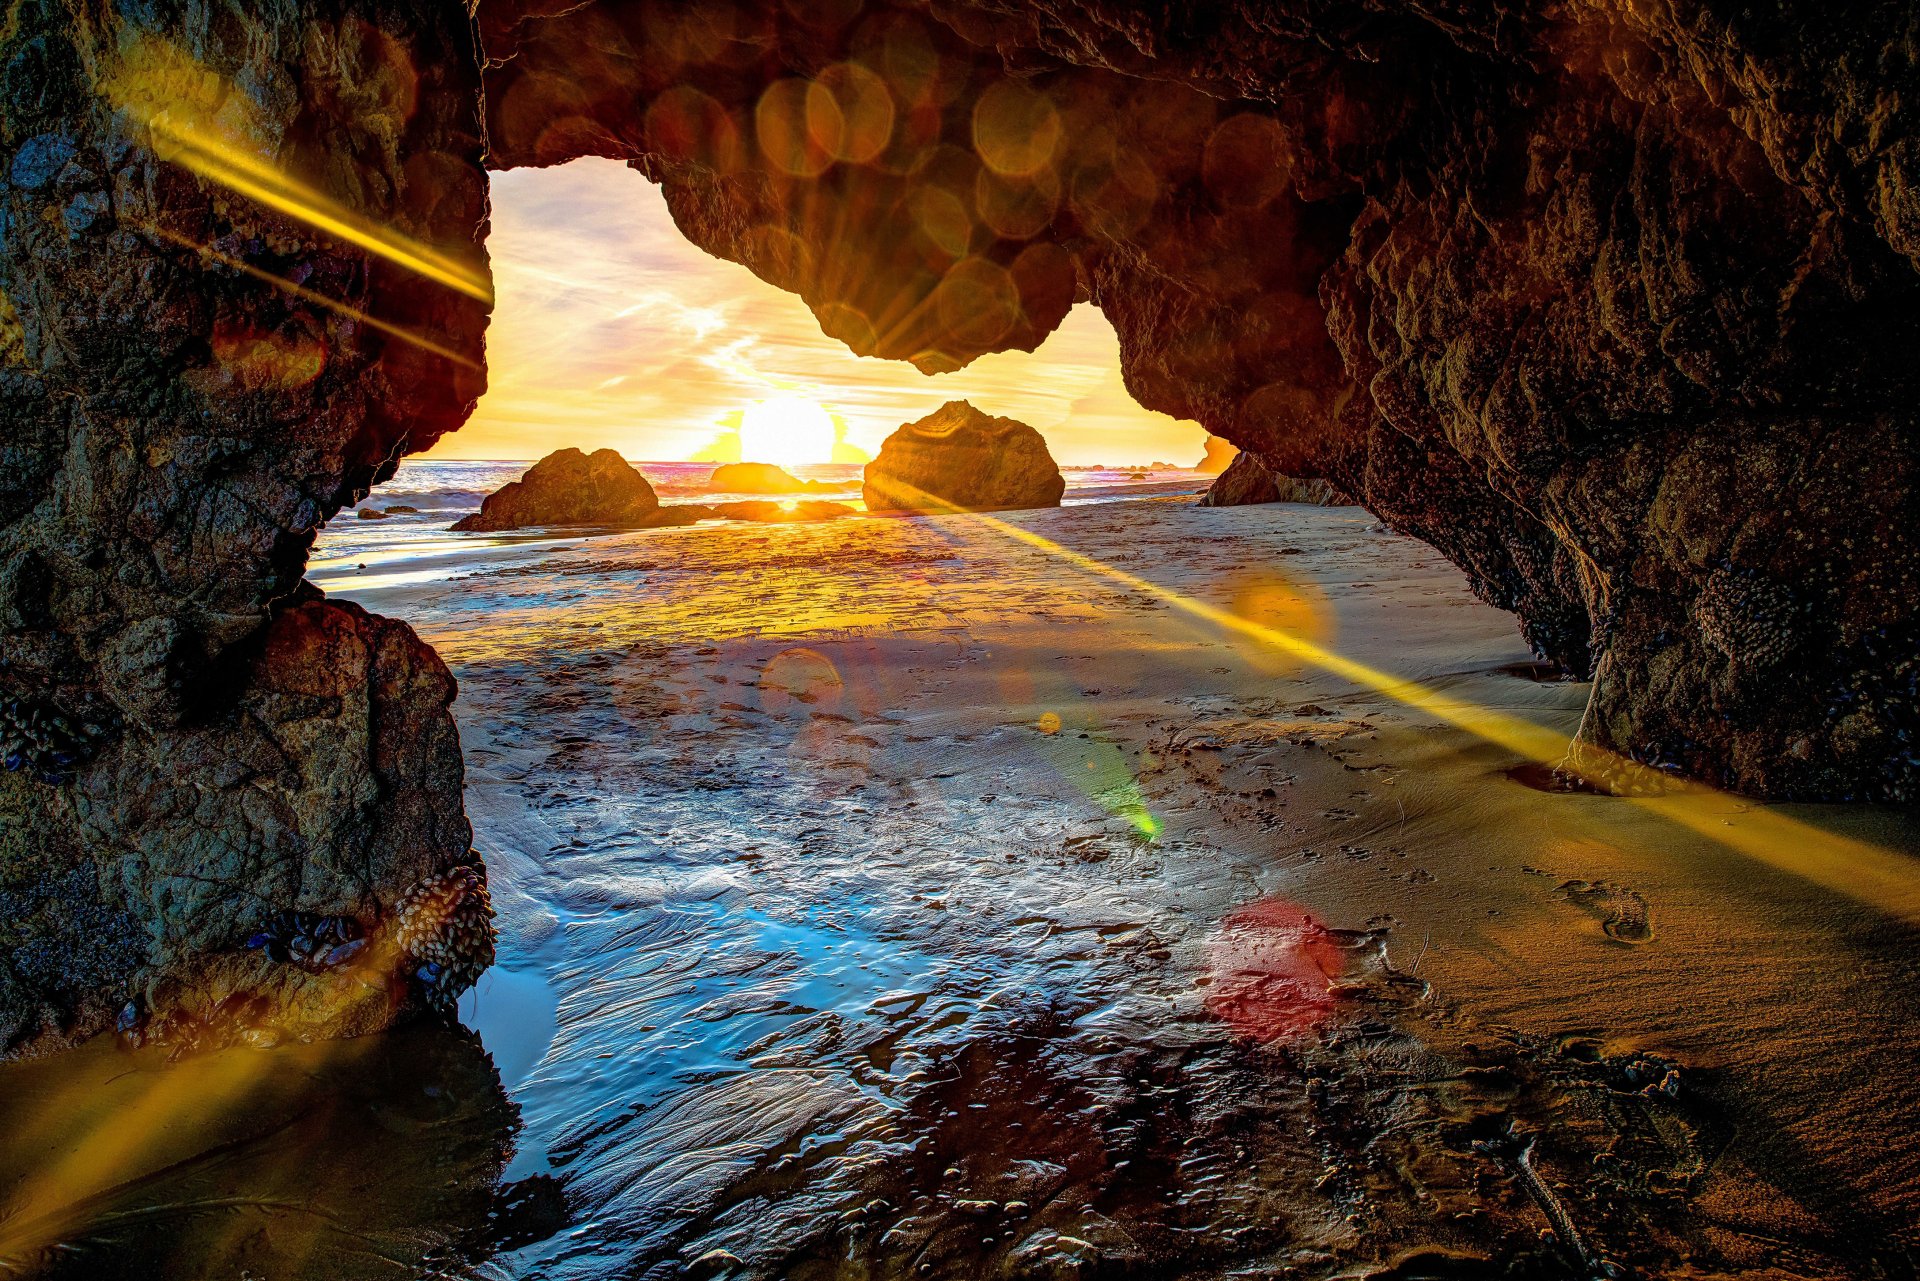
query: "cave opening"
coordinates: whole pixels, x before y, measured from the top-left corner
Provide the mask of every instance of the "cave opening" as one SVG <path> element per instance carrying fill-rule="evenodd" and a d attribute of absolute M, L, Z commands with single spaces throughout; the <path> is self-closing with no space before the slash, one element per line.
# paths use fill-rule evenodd
<path fill-rule="evenodd" d="M 1919 1146 L 1912 1083 L 1879 1069 L 1920 1042 L 1915 840 L 1916 716 L 1913 156 L 1901 122 L 1903 17 L 1596 5 L 1497 13 L 891 0 L 362 3 L 264 11 L 28 0 L 0 24 L 0 707 L 11 769 L 0 777 L 0 1049 L 50 1059 L 1 1072 L 0 1269 L 139 1258 L 145 1275 L 353 1269 L 367 1256 L 546 1275 L 1527 1274 L 1897 1272 L 1909 1265 Z M 726 520 L 583 538 L 440 530 L 452 490 L 413 477 L 685 410 L 670 455 L 771 451 L 817 482 L 914 411 L 863 419 L 858 395 L 804 383 L 833 360 L 914 392 L 998 374 L 1067 463 L 1164 461 L 1069 453 L 1076 416 L 1165 411 L 1219 433 L 1268 479 L 1320 483 L 1361 505 L 1202 507 L 1147 475 L 1126 501 L 1007 504 L 901 520 Z M 661 244 L 752 281 L 769 312 L 625 278 L 538 224 L 585 208 L 590 173 L 675 227 Z M 1051 345 L 1090 339 L 1108 355 L 1083 387 Z M 509 262 L 511 192 L 527 193 L 527 258 Z M 645 393 L 724 384 L 698 411 Z M 556 297 L 515 308 L 510 268 Z"/>

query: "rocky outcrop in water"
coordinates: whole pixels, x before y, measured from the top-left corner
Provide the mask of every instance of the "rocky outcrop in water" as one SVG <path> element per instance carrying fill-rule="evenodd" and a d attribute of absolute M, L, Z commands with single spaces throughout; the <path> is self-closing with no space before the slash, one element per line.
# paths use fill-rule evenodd
<path fill-rule="evenodd" d="M 15 772 L 0 779 L 0 1045 L 16 1051 L 59 1043 L 116 1025 L 147 1038 L 198 1045 L 349 1034 L 377 1029 L 408 1008 L 424 1008 L 423 994 L 385 972 L 371 983 L 319 966 L 279 963 L 256 939 L 282 911 L 353 920 L 350 931 L 321 934 L 330 949 L 376 931 L 412 886 L 466 861 L 471 838 L 461 799 L 462 762 L 450 708 L 456 689 L 445 665 L 401 622 L 373 617 L 356 606 L 313 600 L 283 610 L 262 633 L 225 655 L 194 692 L 194 720 L 166 734 L 128 726 L 56 787 Z"/>
<path fill-rule="evenodd" d="M 601 449 L 589 456 L 576 448 L 565 448 L 547 455 L 526 472 L 520 481 L 510 482 L 483 500 L 482 510 L 455 523 L 451 529 L 463 532 L 499 531 L 542 526 L 600 526 L 618 528 L 638 528 L 654 522 L 661 507 L 650 483 L 615 450 Z"/>
<path fill-rule="evenodd" d="M 778 495 L 833 492 L 837 487 L 828 483 L 798 478 L 780 467 L 771 464 L 744 462 L 717 466 L 706 484 L 709 492 Z"/>
<path fill-rule="evenodd" d="M 1010 418 L 988 416 L 964 401 L 950 401 L 924 418 L 901 426 L 883 442 L 879 455 L 864 468 L 863 495 L 869 511 L 1001 510 L 1057 506 L 1065 490 L 1065 482 L 1038 430 Z"/>
<path fill-rule="evenodd" d="M 1350 506 L 1354 501 L 1329 482 L 1318 479 L 1306 480 L 1273 474 L 1253 453 L 1240 452 L 1200 498 L 1198 506 L 1221 507 L 1286 502 L 1306 503 L 1324 506 Z"/>

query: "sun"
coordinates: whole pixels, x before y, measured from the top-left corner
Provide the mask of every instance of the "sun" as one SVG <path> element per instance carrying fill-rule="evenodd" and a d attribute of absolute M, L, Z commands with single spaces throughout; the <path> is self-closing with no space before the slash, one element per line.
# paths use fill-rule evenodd
<path fill-rule="evenodd" d="M 799 395 L 780 395 L 755 402 L 745 410 L 739 428 L 741 460 L 787 466 L 831 462 L 836 441 L 835 423 L 827 410 L 817 402 Z"/>

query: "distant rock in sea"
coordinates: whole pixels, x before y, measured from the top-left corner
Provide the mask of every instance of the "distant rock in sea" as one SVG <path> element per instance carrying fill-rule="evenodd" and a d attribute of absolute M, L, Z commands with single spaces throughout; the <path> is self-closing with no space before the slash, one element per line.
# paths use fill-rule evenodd
<path fill-rule="evenodd" d="M 357 510 L 358 519 L 366 521 L 382 520 L 388 518 L 388 512 L 368 507 Z"/>
<path fill-rule="evenodd" d="M 1205 452 L 1203 458 L 1196 465 L 1195 469 L 1205 474 L 1219 475 L 1225 472 L 1239 452 L 1234 445 L 1220 437 L 1209 435 L 1205 443 Z"/>
<path fill-rule="evenodd" d="M 831 492 L 840 487 L 828 483 L 798 478 L 782 468 L 771 464 L 754 462 L 726 463 L 715 469 L 707 484 L 707 491 L 717 493 L 740 493 L 777 495 Z"/>
<path fill-rule="evenodd" d="M 511 482 L 484 499 L 481 511 L 456 522 L 451 529 L 464 532 L 508 530 L 532 526 L 603 526 L 637 528 L 684 522 L 662 518 L 660 505 L 650 483 L 615 450 L 602 449 L 589 456 L 574 447 L 550 453 L 526 472 L 520 481 Z"/>
<path fill-rule="evenodd" d="M 1040 433 L 1029 425 L 1008 418 L 988 416 L 962 400 L 949 402 L 921 420 L 901 426 L 883 443 L 879 456 L 864 469 L 864 497 L 869 511 L 998 510 L 1058 506 L 1066 484 Z"/>
<path fill-rule="evenodd" d="M 1325 480 L 1297 478 L 1274 474 L 1252 453 L 1240 452 L 1200 498 L 1198 506 L 1219 507 L 1285 502 L 1295 502 L 1326 506 L 1353 506 L 1353 499 Z"/>

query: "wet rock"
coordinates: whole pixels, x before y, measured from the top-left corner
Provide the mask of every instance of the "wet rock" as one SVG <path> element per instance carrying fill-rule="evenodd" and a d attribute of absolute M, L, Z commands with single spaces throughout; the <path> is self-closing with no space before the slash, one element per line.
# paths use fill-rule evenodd
<path fill-rule="evenodd" d="M 431 1005 L 448 1010 L 494 961 L 495 934 L 484 866 L 476 863 L 431 876 L 408 890 L 393 910 L 392 942 L 413 966 L 412 975 Z"/>
<path fill-rule="evenodd" d="M 660 505 L 647 478 L 612 449 L 600 449 L 590 456 L 572 447 L 549 454 L 526 472 L 520 481 L 511 482 L 483 500 L 482 510 L 455 523 L 451 528 L 462 532 L 499 531 L 538 526 L 600 526 L 618 528 L 640 528 L 659 521 Z"/>
<path fill-rule="evenodd" d="M 258 640 L 226 656 L 189 726 L 157 733 L 132 727 L 105 744 L 56 789 L 15 773 L 0 778 L 0 955 L 0 1045 L 13 1054 L 53 1048 L 114 1027 L 131 1000 L 146 1038 L 200 1046 L 228 1044 L 249 1028 L 268 1028 L 284 1039 L 368 1032 L 428 1003 L 383 979 L 368 985 L 340 972 L 356 931 L 391 914 L 410 886 L 465 863 L 471 839 L 461 801 L 462 761 L 450 710 L 455 684 L 443 664 L 405 625 L 342 603 L 311 601 L 284 611 Z"/>
<path fill-rule="evenodd" d="M 1058 505 L 1066 485 L 1039 432 L 1018 420 L 987 416 L 964 401 L 951 401 L 923 419 L 901 426 L 883 442 L 879 455 L 866 466 L 863 491 L 869 511 L 1004 510 Z"/>
<path fill-rule="evenodd" d="M 719 465 L 711 475 L 706 486 L 709 491 L 754 494 L 779 495 L 832 492 L 839 487 L 823 482 L 798 478 L 780 467 L 764 463 L 743 462 Z"/>
<path fill-rule="evenodd" d="M 1274 474 L 1250 451 L 1237 454 L 1199 500 L 1198 506 L 1220 507 L 1283 502 L 1295 502 L 1326 506 L 1353 506 L 1353 500 L 1328 481 L 1316 479 L 1304 479 Z"/>

